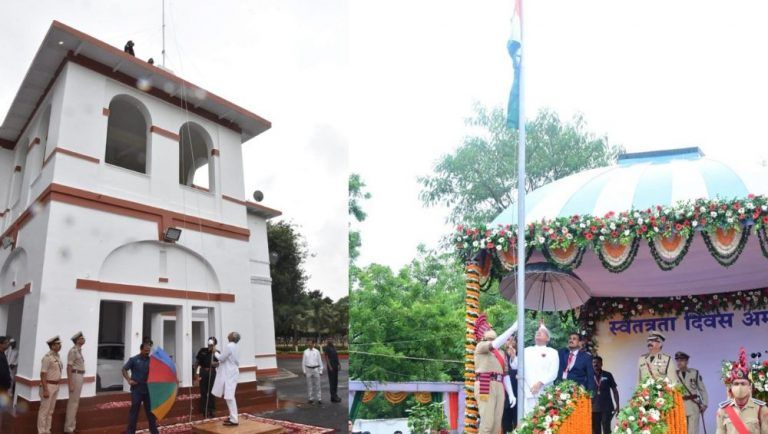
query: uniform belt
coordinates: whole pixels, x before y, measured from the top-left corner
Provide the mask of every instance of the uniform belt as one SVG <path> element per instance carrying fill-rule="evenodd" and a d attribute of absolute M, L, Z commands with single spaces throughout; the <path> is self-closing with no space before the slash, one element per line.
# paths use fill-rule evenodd
<path fill-rule="evenodd" d="M 683 400 L 694 400 L 699 398 L 699 396 L 694 394 L 690 394 L 692 395 L 685 395 L 683 396 Z"/>
<path fill-rule="evenodd" d="M 85 371 L 83 370 L 77 370 L 73 369 L 70 371 L 74 374 L 85 374 Z"/>
<path fill-rule="evenodd" d="M 489 381 L 491 381 L 502 382 L 503 380 L 504 375 L 500 373 L 486 372 L 482 373 L 478 373 L 477 375 L 480 376 L 487 377 Z"/>
<path fill-rule="evenodd" d="M 308 368 L 313 369 L 318 368 L 321 366 L 305 366 Z"/>

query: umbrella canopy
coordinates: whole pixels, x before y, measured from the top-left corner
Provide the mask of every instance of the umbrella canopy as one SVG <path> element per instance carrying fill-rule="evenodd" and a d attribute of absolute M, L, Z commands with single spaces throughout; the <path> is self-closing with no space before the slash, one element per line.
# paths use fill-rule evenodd
<path fill-rule="evenodd" d="M 148 385 L 151 407 L 152 412 L 158 420 L 162 419 L 168 414 L 174 403 L 177 395 L 178 383 L 175 365 L 173 361 L 170 357 L 162 348 L 159 347 L 154 349 L 151 355 L 148 381 Z"/>
<path fill-rule="evenodd" d="M 555 218 L 590 215 L 602 217 L 610 211 L 619 212 L 673 204 L 678 201 L 693 200 L 699 198 L 747 199 L 748 194 L 768 195 L 768 168 L 753 162 L 732 163 L 705 157 L 698 148 L 683 148 L 621 155 L 617 165 L 588 170 L 563 178 L 538 188 L 526 196 L 526 223 Z M 700 235 L 695 233 L 685 257 L 673 270 L 662 270 L 654 259 L 648 243 L 638 242 L 636 258 L 626 270 L 619 273 L 607 272 L 596 252 L 586 252 L 576 271 L 581 279 L 590 289 L 593 297 L 663 297 L 726 292 L 764 287 L 768 277 L 768 269 L 757 235 L 749 238 L 738 261 L 727 267 L 720 266 L 713 258 Z M 517 211 L 515 203 L 496 217 L 491 226 L 517 223 Z M 540 250 L 535 250 L 528 261 L 538 262 L 547 260 Z"/>
<path fill-rule="evenodd" d="M 569 310 L 582 305 L 591 297 L 591 292 L 588 286 L 576 275 L 571 271 L 560 269 L 547 262 L 526 265 L 525 272 L 525 308 L 540 311 L 560 311 Z M 502 279 L 499 288 L 502 295 L 512 302 L 516 303 L 517 291 L 517 274 L 513 272 Z"/>
<path fill-rule="evenodd" d="M 701 198 L 724 198 L 745 197 L 749 194 L 768 194 L 768 168 L 757 164 L 732 164 L 705 157 L 700 148 L 684 148 L 658 151 L 624 154 L 620 156 L 617 165 L 583 171 L 549 183 L 526 195 L 526 223 L 547 219 L 585 215 L 602 216 L 611 211 L 619 212 L 634 209 L 644 209 L 658 205 L 667 206 L 679 201 Z M 492 226 L 517 223 L 517 205 L 513 204 L 494 219 Z"/>

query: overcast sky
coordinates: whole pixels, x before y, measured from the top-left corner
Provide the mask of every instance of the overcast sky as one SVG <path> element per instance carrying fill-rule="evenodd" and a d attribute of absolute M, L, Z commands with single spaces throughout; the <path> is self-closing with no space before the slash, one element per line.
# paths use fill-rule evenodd
<path fill-rule="evenodd" d="M 347 222 L 346 209 L 348 158 L 348 138 L 342 124 L 348 107 L 348 9 L 345 0 L 272 0 L 219 2 L 182 0 L 167 0 L 166 5 L 166 66 L 182 77 L 271 121 L 273 128 L 244 145 L 246 195 L 258 189 L 265 193 L 263 204 L 283 211 L 284 218 L 300 225 L 312 256 L 307 260 L 306 269 L 310 277 L 308 289 L 319 289 L 335 300 L 347 294 Z M 27 70 L 52 21 L 57 20 L 119 48 L 129 39 L 134 40 L 136 56 L 143 58 L 161 59 L 161 1 L 99 1 L 3 0 L 0 4 L 0 118 L 4 118 Z"/>
<path fill-rule="evenodd" d="M 707 1 L 525 0 L 526 110 L 530 116 L 543 107 L 552 108 L 568 119 L 577 111 L 583 113 L 592 132 L 607 135 L 611 143 L 622 145 L 631 152 L 700 145 L 707 156 L 752 162 L 768 158 L 766 131 L 768 112 L 768 59 L 766 55 L 768 3 L 760 0 L 723 2 Z M 350 17 L 350 54 L 352 69 L 351 170 L 361 173 L 374 197 L 364 206 L 370 217 L 362 225 L 361 264 L 376 262 L 398 267 L 412 259 L 420 241 L 432 247 L 451 227 L 444 224 L 446 209 L 424 209 L 419 202 L 417 176 L 429 174 L 438 158 L 456 148 L 465 134 L 464 119 L 472 114 L 472 101 L 506 106 L 513 73 L 506 49 L 512 0 L 390 0 L 353 2 Z"/>

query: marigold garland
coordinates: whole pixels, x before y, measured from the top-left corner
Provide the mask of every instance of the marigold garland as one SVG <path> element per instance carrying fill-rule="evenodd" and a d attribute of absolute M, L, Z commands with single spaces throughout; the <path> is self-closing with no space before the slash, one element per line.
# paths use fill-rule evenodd
<path fill-rule="evenodd" d="M 588 248 L 597 251 L 604 242 L 629 245 L 640 239 L 649 240 L 654 258 L 662 269 L 671 269 L 678 265 L 685 255 L 695 232 L 714 236 L 718 231 L 727 232 L 733 229 L 743 229 L 744 243 L 751 230 L 757 230 L 763 252 L 768 258 L 768 238 L 763 230 L 768 224 L 768 196 L 750 194 L 746 198 L 728 199 L 702 199 L 681 201 L 669 206 L 657 206 L 643 210 L 633 210 L 616 213 L 611 211 L 602 217 L 586 215 L 576 215 L 569 217 L 560 217 L 528 224 L 525 231 L 526 261 L 535 248 L 546 254 L 556 249 L 567 250 L 573 246 L 581 251 Z M 514 251 L 517 241 L 516 227 L 511 224 L 494 228 L 484 225 L 473 227 L 459 226 L 453 237 L 457 251 L 463 259 L 474 258 L 482 250 L 493 254 L 492 276 L 500 277 L 512 268 L 510 262 L 516 258 L 508 252 Z M 673 258 L 662 258 L 653 242 L 657 238 L 672 238 L 678 236 L 685 242 L 684 250 Z M 744 246 L 740 246 L 734 254 L 725 260 L 719 259 L 724 267 L 734 263 Z M 572 268 L 578 266 L 579 258 L 564 266 Z M 605 267 L 615 272 L 617 266 Z M 716 250 L 711 251 L 717 260 Z"/>
<path fill-rule="evenodd" d="M 371 401 L 376 397 L 377 393 L 376 391 L 365 391 L 362 398 L 362 402 L 367 404 Z"/>
<path fill-rule="evenodd" d="M 656 379 L 649 377 L 640 384 L 626 406 L 620 410 L 617 419 L 617 425 L 613 428 L 614 433 L 678 434 L 687 434 L 687 429 L 684 405 L 679 387 L 672 385 L 667 377 Z"/>
<path fill-rule="evenodd" d="M 591 434 L 591 395 L 581 385 L 569 380 L 548 386 L 541 394 L 535 407 L 523 420 L 514 432 L 520 434 L 558 433 L 563 434 Z"/>
<path fill-rule="evenodd" d="M 432 402 L 432 397 L 431 393 L 427 392 L 417 392 L 412 395 L 414 395 L 414 399 L 421 404 L 428 404 Z"/>
<path fill-rule="evenodd" d="M 477 404 L 474 395 L 475 369 L 474 353 L 476 345 L 475 334 L 475 321 L 479 314 L 480 266 L 475 262 L 468 262 L 465 274 L 466 285 L 465 308 L 466 309 L 465 320 L 466 331 L 465 338 L 465 373 L 464 375 L 466 396 L 465 399 L 465 432 L 472 434 L 476 433 L 479 426 L 478 422 L 479 414 Z"/>
<path fill-rule="evenodd" d="M 385 399 L 392 405 L 396 405 L 402 402 L 410 395 L 406 392 L 387 392 L 383 393 Z"/>

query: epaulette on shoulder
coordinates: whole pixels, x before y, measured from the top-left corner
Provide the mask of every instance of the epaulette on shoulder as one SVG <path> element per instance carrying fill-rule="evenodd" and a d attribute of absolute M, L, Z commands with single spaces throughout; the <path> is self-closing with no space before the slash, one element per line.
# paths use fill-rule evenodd
<path fill-rule="evenodd" d="M 724 401 L 719 404 L 719 408 L 723 408 L 727 406 L 732 403 L 732 400 L 730 399 Z"/>
<path fill-rule="evenodd" d="M 753 398 L 752 397 L 752 401 L 756 404 L 761 406 L 765 406 L 766 404 L 766 402 Z"/>

